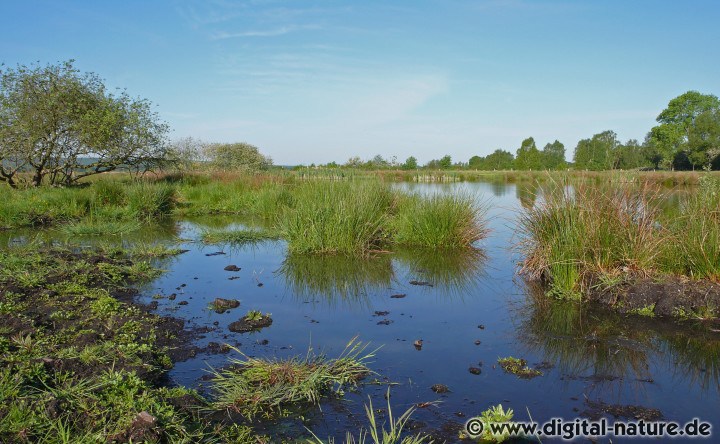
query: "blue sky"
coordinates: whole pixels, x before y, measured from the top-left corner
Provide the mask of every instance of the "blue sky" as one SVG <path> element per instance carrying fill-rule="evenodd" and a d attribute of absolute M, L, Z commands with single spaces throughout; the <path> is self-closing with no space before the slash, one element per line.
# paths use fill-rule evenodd
<path fill-rule="evenodd" d="M 524 138 L 532 135 L 540 146 L 558 139 L 566 145 L 569 159 L 578 140 L 610 128 L 622 139 L 643 138 L 670 99 L 690 89 L 720 95 L 720 26 L 720 1 L 532 1 L 528 0 L 444 1 L 277 1 L 269 0 L 67 1 L 3 0 L 0 16 L 0 61 L 8 65 L 55 62 L 73 58 L 80 70 L 98 73 L 109 86 L 126 88 L 130 94 L 150 99 L 173 130 L 171 138 L 190 136 L 209 141 L 244 141 L 254 144 L 280 164 L 343 162 L 355 154 L 367 159 L 377 154 L 402 160 L 413 154 L 422 162 L 448 154 L 456 161 L 490 153 L 497 147 L 515 152 Z"/>

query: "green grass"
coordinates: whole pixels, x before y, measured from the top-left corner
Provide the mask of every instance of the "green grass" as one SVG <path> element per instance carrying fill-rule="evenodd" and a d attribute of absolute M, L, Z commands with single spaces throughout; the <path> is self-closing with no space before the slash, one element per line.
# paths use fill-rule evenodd
<path fill-rule="evenodd" d="M 707 278 L 720 281 L 720 179 L 706 176 L 700 179 L 697 192 L 690 195 L 680 204 L 680 213 L 674 218 L 667 221 L 666 225 L 670 234 L 670 240 L 663 252 L 663 268 L 668 271 L 686 275 L 696 278 Z"/>
<path fill-rule="evenodd" d="M 660 212 L 653 197 L 627 189 L 600 190 L 579 185 L 572 191 L 563 186 L 556 186 L 544 195 L 544 201 L 538 205 L 525 210 L 520 216 L 519 226 L 522 238 L 520 248 L 526 255 L 522 271 L 533 278 L 547 280 L 551 287 L 551 292 L 560 297 L 579 299 L 583 291 L 587 290 L 588 278 L 594 274 L 606 274 L 615 272 L 648 273 L 657 268 L 658 257 L 667 239 L 659 234 L 656 224 Z"/>
<path fill-rule="evenodd" d="M 140 180 L 119 179 L 115 176 L 96 178 L 82 187 L 58 189 L 44 188 L 21 190 L 0 187 L 0 228 L 55 226 L 71 236 L 93 236 L 125 234 L 170 216 L 201 216 L 213 214 L 241 215 L 261 221 L 267 231 L 206 232 L 202 241 L 210 243 L 254 243 L 269 238 L 284 237 L 292 254 L 335 254 L 364 256 L 399 245 L 436 249 L 466 248 L 486 234 L 480 211 L 470 196 L 411 196 L 375 179 L 344 181 L 315 179 L 297 182 L 292 175 L 279 174 L 273 175 L 227 175 L 199 181 L 196 176 L 173 176 Z"/>
<path fill-rule="evenodd" d="M 306 356 L 283 359 L 252 358 L 245 356 L 230 361 L 230 366 L 219 370 L 213 370 L 212 386 L 215 393 L 214 407 L 238 412 L 247 417 L 265 416 L 272 417 L 287 415 L 288 409 L 304 405 L 317 406 L 322 398 L 331 393 L 341 394 L 344 389 L 355 385 L 370 372 L 366 364 L 374 353 L 364 353 L 367 347 L 353 338 L 339 357 L 330 359 L 323 355 L 316 355 L 310 349 Z"/>
<path fill-rule="evenodd" d="M 472 195 L 461 194 L 436 194 L 429 196 L 412 195 L 401 199 L 393 223 L 393 241 L 398 244 L 406 246 L 439 249 L 457 249 L 469 247 L 476 241 L 486 236 L 487 231 L 483 223 L 484 209 L 478 207 Z"/>
<path fill-rule="evenodd" d="M 295 199 L 294 206 L 286 211 L 280 223 L 280 229 L 284 238 L 288 241 L 288 250 L 294 254 L 331 254 L 366 255 L 385 247 L 388 234 L 386 229 L 389 210 L 393 202 L 393 195 L 388 186 L 375 182 L 309 182 L 298 187 L 294 194 Z"/>

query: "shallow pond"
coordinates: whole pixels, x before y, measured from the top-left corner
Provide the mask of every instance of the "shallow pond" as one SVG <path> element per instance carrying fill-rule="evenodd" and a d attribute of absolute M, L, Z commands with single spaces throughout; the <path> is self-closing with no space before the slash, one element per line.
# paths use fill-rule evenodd
<path fill-rule="evenodd" d="M 720 426 L 720 335 L 707 325 L 693 325 L 615 314 L 573 304 L 552 302 L 534 293 L 515 272 L 522 253 L 512 249 L 518 239 L 513 228 L 520 207 L 532 205 L 538 191 L 524 185 L 475 183 L 444 185 L 401 185 L 414 192 L 471 192 L 488 208 L 490 236 L 478 244 L 479 252 L 460 256 L 404 250 L 361 261 L 339 258 L 287 257 L 284 242 L 270 242 L 240 248 L 196 242 L 202 229 L 234 226 L 240 222 L 227 217 L 187 220 L 143 235 L 137 241 L 182 238 L 181 247 L 190 251 L 161 264 L 168 272 L 142 289 L 142 302 L 158 301 L 157 314 L 185 318 L 191 326 L 206 330 L 196 342 L 198 355 L 176 365 L 169 375 L 173 383 L 203 388 L 208 369 L 223 367 L 237 352 L 219 353 L 209 343 L 230 344 L 249 356 L 303 356 L 310 347 L 333 357 L 341 353 L 350 339 L 357 336 L 376 352 L 371 365 L 380 380 L 392 381 L 391 402 L 396 415 L 419 403 L 441 401 L 415 412 L 413 426 L 421 430 L 445 430 L 451 438 L 465 420 L 498 403 L 515 410 L 515 420 L 586 417 L 597 413 L 598 403 L 658 409 L 664 419 L 683 423 L 697 417 Z M 370 395 L 375 408 L 385 408 L 386 384 L 366 384 L 356 393 L 346 394 L 344 401 L 323 404 L 323 414 L 309 414 L 304 423 L 282 420 L 280 429 L 290 436 L 304 431 L 303 424 L 321 437 L 332 435 L 339 437 L 365 423 L 363 405 Z M 226 327 L 252 309 L 272 313 L 273 325 L 256 333 L 234 334 Z M 525 380 L 504 372 L 497 364 L 498 357 L 519 357 L 542 370 L 542 376 Z M 241 300 L 241 306 L 219 315 L 207 306 L 217 297 Z M 431 390 L 433 384 L 446 384 L 451 392 L 438 395 Z M 176 293 L 175 299 L 152 299 L 155 294 L 166 296 Z M 237 265 L 241 271 L 225 271 L 227 265 Z M 412 344 L 420 338 L 423 342 L 419 350 Z M 433 286 L 410 284 L 427 281 Z"/>

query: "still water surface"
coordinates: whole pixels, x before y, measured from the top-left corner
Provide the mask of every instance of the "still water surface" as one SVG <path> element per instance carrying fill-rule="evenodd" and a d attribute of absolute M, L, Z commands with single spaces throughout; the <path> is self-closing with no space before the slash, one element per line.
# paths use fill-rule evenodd
<path fill-rule="evenodd" d="M 400 251 L 365 260 L 335 258 L 287 257 L 284 242 L 270 242 L 251 247 L 205 246 L 195 240 L 203 229 L 241 226 L 241 222 L 228 217 L 185 220 L 143 236 L 155 240 L 179 238 L 188 252 L 161 264 L 168 272 L 144 288 L 141 298 L 147 304 L 155 294 L 177 294 L 176 300 L 160 299 L 157 314 L 185 318 L 190 326 L 208 329 L 195 343 L 201 351 L 191 360 L 178 363 L 169 375 L 173 382 L 202 389 L 208 369 L 222 367 L 230 357 L 240 357 L 233 351 L 227 354 L 202 351 L 211 342 L 233 345 L 249 356 L 287 357 L 305 354 L 309 347 L 333 357 L 341 353 L 350 339 L 356 336 L 376 351 L 371 367 L 380 377 L 398 384 L 391 387 L 392 407 L 397 415 L 418 402 L 441 401 L 414 414 L 419 430 L 449 429 L 495 404 L 514 409 L 516 420 L 545 421 L 557 416 L 570 419 L 589 414 L 592 402 L 659 409 L 664 419 L 684 422 L 698 416 L 720 428 L 720 335 L 706 326 L 689 325 L 616 314 L 579 305 L 547 301 L 533 292 L 515 272 L 523 254 L 513 249 L 518 240 L 514 225 L 519 210 L 533 203 L 538 190 L 515 184 L 466 183 L 449 185 L 400 185 L 413 192 L 472 192 L 487 209 L 490 236 L 477 244 L 478 252 L 464 255 Z M 386 385 L 368 385 L 346 396 L 344 402 L 323 405 L 323 415 L 310 415 L 304 425 L 322 437 L 332 435 L 339 437 L 365 423 L 363 405 L 370 395 L 376 408 L 385 406 Z M 226 326 L 252 309 L 272 313 L 273 325 L 254 334 L 230 333 Z M 496 366 L 498 357 L 516 356 L 542 368 L 543 376 L 528 380 L 519 379 Z M 207 307 L 217 297 L 241 300 L 241 307 L 219 315 Z M 292 435 L 304 430 L 299 422 L 284 421 L 285 434 Z M 429 388 L 438 383 L 448 385 L 450 392 L 439 396 Z M 230 263 L 242 268 L 237 273 L 223 270 Z M 427 281 L 434 286 L 411 285 L 410 281 Z M 412 345 L 418 339 L 424 340 L 420 351 Z M 479 375 L 470 373 L 470 366 L 482 369 Z"/>

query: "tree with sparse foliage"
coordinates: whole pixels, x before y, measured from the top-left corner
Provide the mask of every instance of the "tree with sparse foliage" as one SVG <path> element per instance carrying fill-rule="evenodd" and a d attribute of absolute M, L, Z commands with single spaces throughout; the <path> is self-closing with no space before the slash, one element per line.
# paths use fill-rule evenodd
<path fill-rule="evenodd" d="M 180 170 L 193 170 L 199 162 L 207 161 L 206 152 L 208 145 L 207 143 L 192 137 L 186 137 L 174 141 L 170 144 L 168 156 L 168 161 L 176 168 Z"/>
<path fill-rule="evenodd" d="M 44 183 L 70 185 L 84 177 L 125 167 L 139 170 L 157 167 L 167 161 L 168 147 L 166 140 L 168 126 L 160 120 L 148 100 L 132 98 L 125 92 L 114 94 L 108 92 L 101 79 L 94 73 L 80 73 L 71 60 L 57 65 L 19 65 L 15 68 L 0 68 L 0 179 L 15 188 L 21 181 L 20 177 L 29 177 L 29 181 L 34 187 Z"/>
<path fill-rule="evenodd" d="M 223 144 L 217 143 L 208 145 L 205 150 L 205 154 L 208 158 L 212 167 L 223 170 L 257 171 L 266 170 L 272 165 L 272 159 L 260 153 L 258 148 L 250 144 L 242 142 L 243 143 L 235 143 Z"/>

